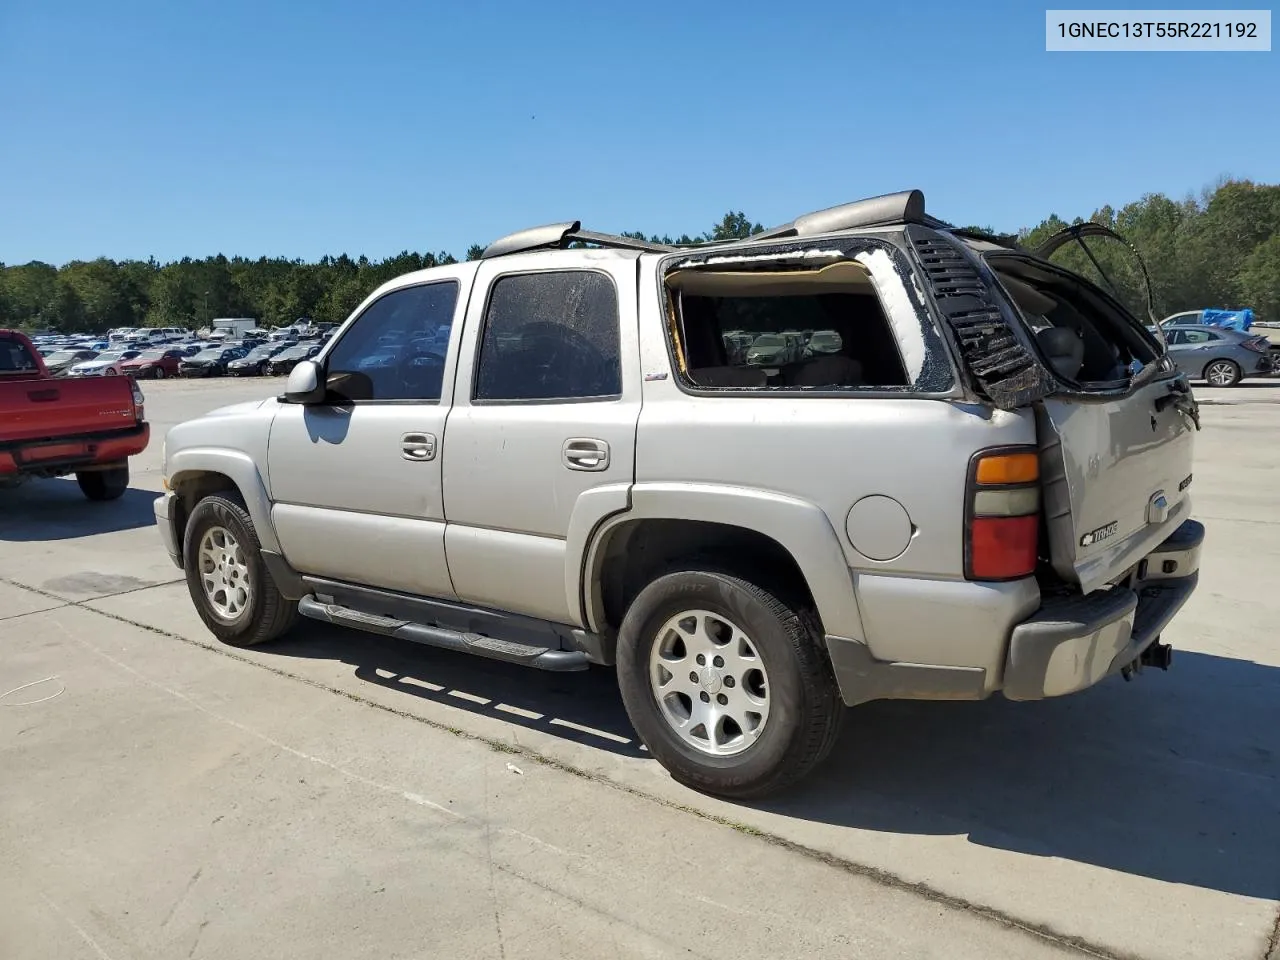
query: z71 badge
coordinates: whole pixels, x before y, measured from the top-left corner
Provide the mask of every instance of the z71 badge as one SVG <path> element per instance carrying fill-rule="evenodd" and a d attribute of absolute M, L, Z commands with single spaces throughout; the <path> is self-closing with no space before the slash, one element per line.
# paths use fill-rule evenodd
<path fill-rule="evenodd" d="M 1081 546 L 1090 546 L 1109 538 L 1114 535 L 1117 530 L 1118 525 L 1118 521 L 1113 521 L 1108 524 L 1098 528 L 1083 535 L 1080 540 Z"/>

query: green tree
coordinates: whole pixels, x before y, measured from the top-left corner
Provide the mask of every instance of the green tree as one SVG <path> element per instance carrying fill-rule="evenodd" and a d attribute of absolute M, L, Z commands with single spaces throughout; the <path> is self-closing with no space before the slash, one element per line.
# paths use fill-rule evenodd
<path fill-rule="evenodd" d="M 1245 261 L 1236 278 L 1236 285 L 1240 293 L 1240 303 L 1250 305 L 1259 315 L 1272 319 L 1280 319 L 1280 232 L 1269 237 L 1255 248 Z"/>
<path fill-rule="evenodd" d="M 753 223 L 740 211 L 735 212 L 731 211 L 725 214 L 721 221 L 715 225 L 709 233 L 704 235 L 705 239 L 712 241 L 717 241 L 735 239 L 745 239 L 755 234 L 763 232 L 764 228 L 758 223 Z"/>

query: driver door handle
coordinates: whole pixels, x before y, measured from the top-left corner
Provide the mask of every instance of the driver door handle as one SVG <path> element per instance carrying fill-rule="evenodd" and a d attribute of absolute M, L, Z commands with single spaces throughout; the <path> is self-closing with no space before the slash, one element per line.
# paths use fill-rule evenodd
<path fill-rule="evenodd" d="M 430 461 L 434 459 L 436 454 L 436 437 L 428 433 L 407 433 L 402 436 L 402 458 L 411 461 Z"/>
<path fill-rule="evenodd" d="M 562 456 L 565 466 L 572 470 L 599 472 L 607 469 L 610 463 L 610 449 L 607 442 L 592 438 L 571 438 L 566 440 L 562 448 Z"/>

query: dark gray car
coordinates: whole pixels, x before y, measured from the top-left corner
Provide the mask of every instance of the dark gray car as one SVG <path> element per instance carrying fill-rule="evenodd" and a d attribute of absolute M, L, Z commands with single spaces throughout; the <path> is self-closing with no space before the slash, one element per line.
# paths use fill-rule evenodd
<path fill-rule="evenodd" d="M 1273 371 L 1273 361 L 1270 355 L 1270 343 L 1265 337 L 1222 328 L 1177 326 L 1165 329 L 1170 355 L 1182 372 L 1192 379 L 1201 379 L 1213 386 L 1234 386 L 1248 376 L 1270 376 Z"/>

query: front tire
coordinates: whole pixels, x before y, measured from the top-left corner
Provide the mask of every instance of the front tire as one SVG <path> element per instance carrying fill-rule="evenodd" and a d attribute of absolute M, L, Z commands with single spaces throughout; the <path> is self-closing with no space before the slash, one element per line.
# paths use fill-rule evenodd
<path fill-rule="evenodd" d="M 1243 378 L 1243 372 L 1237 363 L 1227 359 L 1219 359 L 1211 362 L 1206 366 L 1203 375 L 1206 382 L 1215 387 L 1229 387 L 1237 385 Z"/>
<path fill-rule="evenodd" d="M 164 368 L 158 366 L 153 369 L 153 378 L 159 380 L 164 379 L 166 375 Z"/>
<path fill-rule="evenodd" d="M 688 570 L 664 575 L 650 582 L 630 605 L 619 632 L 617 656 L 619 683 L 626 711 L 642 742 L 679 783 L 710 794 L 737 799 L 754 798 L 777 792 L 807 774 L 827 756 L 836 741 L 845 710 L 814 617 L 799 604 L 790 603 L 762 587 L 729 574 L 706 570 Z"/>
<path fill-rule="evenodd" d="M 92 501 L 109 501 L 117 499 L 122 496 L 129 486 L 130 478 L 129 466 L 125 464 L 124 466 L 98 471 L 86 471 L 76 473 L 77 482 L 85 497 Z"/>
<path fill-rule="evenodd" d="M 292 627 L 297 617 L 297 606 L 281 594 L 262 561 L 260 544 L 251 519 L 239 497 L 232 493 L 219 493 L 203 498 L 190 513 L 184 538 L 184 566 L 189 592 L 198 613 L 210 631 L 222 642 L 235 647 L 255 646 L 276 639 Z"/>

